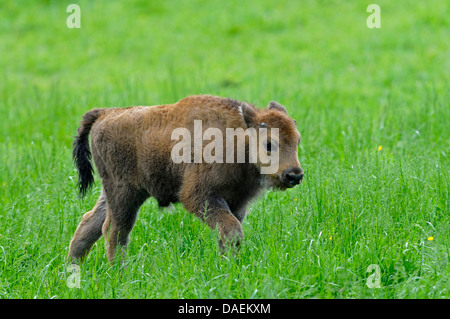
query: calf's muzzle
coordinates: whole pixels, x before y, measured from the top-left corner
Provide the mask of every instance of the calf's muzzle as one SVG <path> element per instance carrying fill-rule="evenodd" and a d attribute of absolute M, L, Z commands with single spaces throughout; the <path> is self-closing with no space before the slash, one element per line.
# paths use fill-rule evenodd
<path fill-rule="evenodd" d="M 301 183 L 304 175 L 304 173 L 302 169 L 298 167 L 294 167 L 296 168 L 290 168 L 283 171 L 281 180 L 283 184 L 287 187 L 293 187 Z"/>

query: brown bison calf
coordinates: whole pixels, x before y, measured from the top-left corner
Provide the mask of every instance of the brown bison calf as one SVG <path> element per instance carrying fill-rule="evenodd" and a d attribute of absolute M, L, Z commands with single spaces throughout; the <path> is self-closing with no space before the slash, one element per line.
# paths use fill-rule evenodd
<path fill-rule="evenodd" d="M 229 241 L 236 245 L 243 236 L 241 223 L 245 216 L 247 204 L 266 186 L 284 190 L 300 183 L 303 175 L 298 158 L 298 144 L 301 139 L 294 120 L 288 116 L 285 107 L 272 101 L 266 109 L 258 109 L 250 104 L 234 100 L 206 95 L 188 97 L 174 104 L 146 107 L 93 109 L 84 115 L 74 142 L 73 157 L 79 172 L 80 193 L 84 195 L 93 182 L 93 168 L 90 161 L 89 137 L 90 132 L 92 153 L 103 187 L 101 194 L 94 208 L 83 216 L 69 247 L 69 258 L 80 261 L 86 256 L 95 242 L 103 235 L 107 246 L 108 261 L 113 261 L 118 244 L 125 251 L 139 208 L 148 197 L 155 197 L 160 206 L 167 206 L 171 203 L 181 202 L 187 210 L 196 215 L 214 229 L 219 228 L 221 249 Z M 174 134 L 179 128 L 193 134 L 188 141 L 200 146 L 200 151 L 206 151 L 205 134 L 200 142 L 196 133 L 202 134 L 213 128 L 227 134 L 229 128 L 241 130 L 229 140 L 216 135 L 212 144 L 214 151 L 210 153 L 217 161 L 207 160 L 197 153 L 198 148 L 183 148 L 189 154 L 183 154 L 182 161 L 174 149 L 180 143 Z M 260 129 L 276 129 L 277 134 L 267 134 L 264 141 L 257 143 L 257 152 L 264 146 L 266 154 L 277 153 L 277 166 L 274 172 L 263 175 L 262 168 L 267 167 L 258 154 L 253 162 L 249 160 L 255 151 L 250 148 L 251 134 L 246 134 L 246 129 L 257 129 L 257 136 L 262 141 Z M 236 153 L 244 149 L 245 161 L 236 161 Z M 228 161 L 214 157 L 226 153 Z M 226 150 L 223 142 L 228 145 L 233 140 L 233 148 Z M 200 121 L 202 126 L 199 133 L 194 123 Z"/>

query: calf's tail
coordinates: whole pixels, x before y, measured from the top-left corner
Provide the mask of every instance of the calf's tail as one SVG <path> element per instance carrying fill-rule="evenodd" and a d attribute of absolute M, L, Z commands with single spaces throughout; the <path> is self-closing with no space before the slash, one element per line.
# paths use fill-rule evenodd
<path fill-rule="evenodd" d="M 80 123 L 73 145 L 73 153 L 72 155 L 74 162 L 79 174 L 78 179 L 78 186 L 81 197 L 85 196 L 87 191 L 92 185 L 94 181 L 93 172 L 93 167 L 91 161 L 91 153 L 89 145 L 89 134 L 93 124 L 104 111 L 104 109 L 93 109 L 83 115 L 83 119 Z"/>

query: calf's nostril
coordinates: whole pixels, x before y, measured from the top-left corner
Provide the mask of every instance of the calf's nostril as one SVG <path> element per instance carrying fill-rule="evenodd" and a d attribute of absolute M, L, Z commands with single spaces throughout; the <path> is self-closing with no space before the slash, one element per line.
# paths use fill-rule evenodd
<path fill-rule="evenodd" d="M 292 174 L 286 174 L 286 178 L 290 185 L 295 185 L 299 184 L 303 177 L 303 174 L 294 174 L 290 173 Z"/>

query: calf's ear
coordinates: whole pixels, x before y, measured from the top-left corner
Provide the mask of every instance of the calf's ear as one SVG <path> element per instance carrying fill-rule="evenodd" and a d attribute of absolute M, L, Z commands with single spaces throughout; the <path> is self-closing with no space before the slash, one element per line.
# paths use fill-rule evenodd
<path fill-rule="evenodd" d="M 287 114 L 287 111 L 285 107 L 279 103 L 275 101 L 271 101 L 268 106 L 268 109 L 273 109 L 283 112 Z"/>
<path fill-rule="evenodd" d="M 257 124 L 256 113 L 256 109 L 251 105 L 246 103 L 242 103 L 240 107 L 241 107 L 241 113 L 245 122 L 248 127 L 255 127 Z"/>

